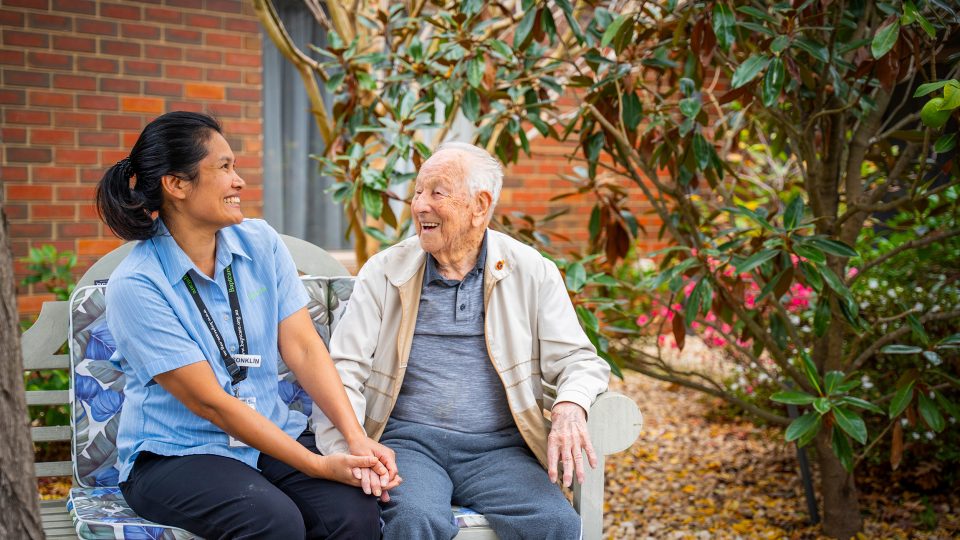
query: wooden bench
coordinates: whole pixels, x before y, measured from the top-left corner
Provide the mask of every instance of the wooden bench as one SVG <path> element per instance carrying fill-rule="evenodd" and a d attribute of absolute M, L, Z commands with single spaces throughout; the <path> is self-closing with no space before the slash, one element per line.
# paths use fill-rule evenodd
<path fill-rule="evenodd" d="M 583 519 L 583 538 L 588 539 L 602 538 L 604 481 L 604 456 L 624 450 L 636 440 L 642 425 L 642 417 L 635 403 L 625 396 L 612 392 L 600 395 L 591 408 L 588 422 L 592 440 L 599 457 L 598 469 L 588 471 L 584 484 L 574 486 L 574 505 Z M 70 369 L 69 355 L 58 353 L 68 339 L 69 325 L 68 301 L 44 303 L 39 319 L 22 337 L 25 371 Z M 306 275 L 321 276 L 348 276 L 346 269 L 329 254 L 317 246 L 296 238 L 282 236 L 300 272 Z M 78 538 L 72 518 L 67 509 L 65 500 L 41 501 L 41 513 L 45 532 L 49 539 Z M 78 282 L 78 288 L 94 284 L 97 280 L 105 280 L 132 248 L 133 243 L 128 243 L 107 254 L 89 269 Z M 73 376 L 71 376 L 71 389 L 55 391 L 27 391 L 27 405 L 73 405 Z M 32 427 L 33 442 L 71 441 L 73 433 L 70 425 Z M 77 482 L 72 461 L 36 462 L 37 477 L 70 476 Z M 462 528 L 458 538 L 469 539 L 496 539 L 495 534 L 487 527 Z"/>

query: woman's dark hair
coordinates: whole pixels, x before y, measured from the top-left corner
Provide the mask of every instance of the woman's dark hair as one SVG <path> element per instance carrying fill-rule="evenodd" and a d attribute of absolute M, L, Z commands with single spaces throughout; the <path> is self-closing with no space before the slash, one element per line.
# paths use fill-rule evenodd
<path fill-rule="evenodd" d="M 161 178 L 166 175 L 173 175 L 188 180 L 194 180 L 198 173 L 198 163 L 207 156 L 206 143 L 214 132 L 222 134 L 222 128 L 216 120 L 207 114 L 178 111 L 165 114 L 152 121 L 144 128 L 129 155 L 107 170 L 97 187 L 96 204 L 101 217 L 117 236 L 126 240 L 142 240 L 154 236 L 156 226 L 152 214 L 160 209 L 162 204 L 162 193 Z M 135 175 L 135 182 L 131 188 L 131 179 Z"/>

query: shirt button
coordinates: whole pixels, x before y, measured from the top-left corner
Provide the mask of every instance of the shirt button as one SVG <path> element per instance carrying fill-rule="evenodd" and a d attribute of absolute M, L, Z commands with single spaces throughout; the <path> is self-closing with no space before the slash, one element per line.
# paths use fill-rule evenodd
<path fill-rule="evenodd" d="M 228 322 L 229 321 L 229 317 L 228 315 L 224 315 L 223 318 L 224 322 Z"/>
<path fill-rule="evenodd" d="M 466 306 L 464 305 L 466 304 L 461 304 L 459 309 L 462 311 L 464 311 Z"/>
<path fill-rule="evenodd" d="M 237 348 L 236 346 L 231 346 L 231 352 L 236 352 Z"/>

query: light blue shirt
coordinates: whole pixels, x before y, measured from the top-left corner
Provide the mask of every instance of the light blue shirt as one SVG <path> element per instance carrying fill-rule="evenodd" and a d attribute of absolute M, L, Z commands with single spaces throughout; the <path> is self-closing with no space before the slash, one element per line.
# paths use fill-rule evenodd
<path fill-rule="evenodd" d="M 295 439 L 306 427 L 306 416 L 288 409 L 278 394 L 278 326 L 281 321 L 306 305 L 308 298 L 290 254 L 277 233 L 263 220 L 248 220 L 217 232 L 215 279 L 202 273 L 180 248 L 161 221 L 155 237 L 139 242 L 111 275 L 106 289 L 107 323 L 118 347 L 113 359 L 119 361 L 126 376 L 125 397 L 117 437 L 120 483 L 127 479 L 138 453 L 144 451 L 170 456 L 208 454 L 231 457 L 256 468 L 260 452 L 250 447 L 229 447 L 227 434 L 214 424 L 196 415 L 154 381 L 152 377 L 196 362 L 208 362 L 223 390 L 232 394 L 234 389 L 219 350 L 182 278 L 189 272 L 207 309 L 213 317 L 229 351 L 237 353 L 237 338 L 232 321 L 223 268 L 231 264 L 238 290 L 249 354 L 262 355 L 261 366 L 247 368 L 247 378 L 236 386 L 240 397 L 256 399 L 256 410 Z"/>

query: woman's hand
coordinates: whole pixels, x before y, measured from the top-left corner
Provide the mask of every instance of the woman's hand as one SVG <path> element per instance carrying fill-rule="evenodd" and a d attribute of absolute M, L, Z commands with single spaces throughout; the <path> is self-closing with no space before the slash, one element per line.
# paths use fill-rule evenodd
<path fill-rule="evenodd" d="M 360 486 L 366 494 L 373 494 L 385 502 L 390 500 L 388 490 L 394 488 L 402 482 L 402 478 L 398 474 L 394 451 L 368 437 L 364 436 L 349 443 L 349 452 L 356 456 L 374 456 L 384 468 L 385 472 L 381 473 L 373 468 L 358 468 L 353 471 L 354 476 L 359 476 L 361 482 Z"/>
<path fill-rule="evenodd" d="M 373 456 L 358 456 L 347 454 L 337 453 L 327 456 L 315 455 L 315 465 L 309 474 L 315 477 L 330 480 L 357 487 L 361 486 L 361 474 L 354 471 L 372 471 L 377 475 L 386 473 L 386 468 Z"/>

